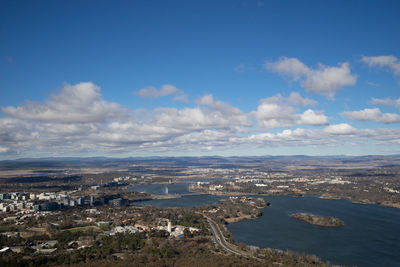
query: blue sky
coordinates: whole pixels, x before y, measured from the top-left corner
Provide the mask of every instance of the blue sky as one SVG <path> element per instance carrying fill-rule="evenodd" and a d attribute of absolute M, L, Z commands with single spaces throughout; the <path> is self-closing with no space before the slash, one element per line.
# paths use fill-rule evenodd
<path fill-rule="evenodd" d="M 0 6 L 0 158 L 59 156 L 104 156 L 245 155 L 294 154 L 327 155 L 400 154 L 400 68 L 399 1 L 28 1 L 0 1 Z"/>

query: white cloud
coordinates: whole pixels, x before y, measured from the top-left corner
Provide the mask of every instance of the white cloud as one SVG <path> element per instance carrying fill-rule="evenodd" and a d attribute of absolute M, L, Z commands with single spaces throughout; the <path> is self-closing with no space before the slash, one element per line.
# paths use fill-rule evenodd
<path fill-rule="evenodd" d="M 10 106 L 2 108 L 2 111 L 9 116 L 20 119 L 46 122 L 67 123 L 105 122 L 110 120 L 127 116 L 127 111 L 120 106 L 119 104 L 103 100 L 101 96 L 101 88 L 90 82 L 84 82 L 73 85 L 66 85 L 58 94 L 52 95 L 50 99 L 43 103 L 33 102 L 26 102 L 23 106 L 15 107 Z"/>
<path fill-rule="evenodd" d="M 266 128 L 278 128 L 289 127 L 292 125 L 295 118 L 295 109 L 284 102 L 284 98 L 280 95 L 277 95 L 272 97 L 266 98 L 261 100 L 259 106 L 258 104 L 257 110 L 252 112 L 252 114 L 258 121 L 260 125 Z"/>
<path fill-rule="evenodd" d="M 286 75 L 292 78 L 296 81 L 301 81 L 301 85 L 309 92 L 324 95 L 332 99 L 340 89 L 345 86 L 355 85 L 357 79 L 356 75 L 352 75 L 350 72 L 349 62 L 341 63 L 338 67 L 319 64 L 317 69 L 312 69 L 306 66 L 306 65 L 296 58 L 281 57 L 277 62 L 268 62 L 264 65 L 267 70 L 279 73 L 279 74 Z"/>
<path fill-rule="evenodd" d="M 363 121 L 372 121 L 379 122 L 387 124 L 392 123 L 396 123 L 400 122 L 400 115 L 393 113 L 382 113 L 379 108 L 375 108 L 371 109 L 367 108 L 362 110 L 356 111 L 347 111 L 342 113 L 342 115 L 354 120 Z"/>
<path fill-rule="evenodd" d="M 275 62 L 270 61 L 266 62 L 264 66 L 267 70 L 276 72 L 283 75 L 287 75 L 295 80 L 298 80 L 309 74 L 312 70 L 307 67 L 306 65 L 296 58 L 292 58 L 282 57 L 277 61 Z"/>
<path fill-rule="evenodd" d="M 172 108 L 158 108 L 142 116 L 125 116 L 124 112 L 110 120 L 71 119 L 71 115 L 65 110 L 63 118 L 60 113 L 45 120 L 40 112 L 34 112 L 34 116 L 22 116 L 22 111 L 27 112 L 26 105 L 15 108 L 19 113 L 14 113 L 7 109 L 6 117 L 0 117 L 0 141 L 2 153 L 11 151 L 15 153 L 29 150 L 36 151 L 55 151 L 59 154 L 90 151 L 109 153 L 113 151 L 129 151 L 136 150 L 149 151 L 186 150 L 195 147 L 219 147 L 232 141 L 239 135 L 245 133 L 252 123 L 250 117 L 239 109 L 221 101 L 215 100 L 212 95 L 207 95 L 198 100 L 199 107 L 182 109 Z M 60 94 L 52 97 L 50 101 L 30 106 L 32 110 L 42 110 L 46 107 L 49 111 L 54 99 L 61 100 L 60 96 L 72 88 L 67 87 Z M 99 88 L 96 88 L 97 97 L 91 97 L 92 101 L 87 101 L 86 106 L 91 106 L 91 103 L 104 102 L 106 107 L 108 103 L 100 98 Z M 83 99 L 90 98 L 88 93 Z M 51 114 L 56 113 L 52 109 Z M 75 88 L 82 86 L 71 86 Z"/>
<path fill-rule="evenodd" d="M 159 90 L 154 87 L 150 86 L 145 88 L 143 88 L 133 93 L 143 98 L 158 98 L 171 95 L 175 96 L 171 99 L 174 101 L 178 101 L 182 102 L 187 103 L 189 102 L 186 94 L 181 90 L 172 85 L 167 84 L 163 84 Z"/>
<path fill-rule="evenodd" d="M 150 86 L 145 88 L 142 88 L 138 91 L 134 93 L 138 95 L 139 96 L 145 98 L 157 98 L 165 96 L 174 94 L 178 92 L 178 89 L 174 86 L 170 85 L 166 84 L 168 85 L 162 85 L 160 89 L 159 90 L 154 87 Z"/>
<path fill-rule="evenodd" d="M 239 109 L 227 103 L 220 101 L 214 101 L 213 95 L 209 94 L 205 95 L 196 101 L 197 104 L 210 107 L 212 113 L 212 117 L 222 116 L 220 117 L 230 121 L 232 125 L 245 125 L 250 126 L 250 120 L 249 116 L 245 114 Z M 207 113 L 211 111 L 203 109 L 203 113 Z"/>
<path fill-rule="evenodd" d="M 296 105 L 307 106 L 315 106 L 319 103 L 318 102 L 312 99 L 308 98 L 304 98 L 297 92 L 291 92 L 290 97 L 289 95 L 288 101 Z"/>
<path fill-rule="evenodd" d="M 266 128 L 278 128 L 289 127 L 294 124 L 309 125 L 325 125 L 329 123 L 328 118 L 324 115 L 322 111 L 315 111 L 311 109 L 306 110 L 301 114 L 296 113 L 296 110 L 291 106 L 287 103 L 296 101 L 299 104 L 305 104 L 305 101 L 307 104 L 314 103 L 311 99 L 305 99 L 298 95 L 292 93 L 287 99 L 278 94 L 278 95 L 272 97 L 266 98 L 261 100 L 257 110 L 252 112 L 252 115 L 259 121 L 260 125 Z"/>
<path fill-rule="evenodd" d="M 328 146 L 343 146 L 366 145 L 371 146 L 372 144 L 387 145 L 400 145 L 400 129 L 357 129 L 347 124 L 343 123 L 341 124 L 331 125 L 323 129 L 304 129 L 298 128 L 294 130 L 286 129 L 278 133 L 265 133 L 253 134 L 248 137 L 248 143 L 256 145 L 259 147 L 266 146 L 270 147 L 273 146 L 277 147 L 281 146 L 286 147 L 292 147 L 323 146 L 324 148 Z"/>
<path fill-rule="evenodd" d="M 343 63 L 338 67 L 329 67 L 321 65 L 318 70 L 314 70 L 309 74 L 305 76 L 307 77 L 303 80 L 302 85 L 308 92 L 312 93 L 316 93 L 328 96 L 328 97 L 333 98 L 335 95 L 342 87 L 350 85 L 355 85 L 356 81 L 356 75 L 351 75 L 349 65 L 348 63 Z"/>
<path fill-rule="evenodd" d="M 341 135 L 347 135 L 356 133 L 356 129 L 350 125 L 345 123 L 339 123 L 341 124 L 330 125 L 325 128 L 324 129 L 325 132 L 330 134 Z"/>
<path fill-rule="evenodd" d="M 259 120 L 279 119 L 288 120 L 292 120 L 293 116 L 295 113 L 295 109 L 292 107 L 284 103 L 284 98 L 280 95 L 279 95 L 267 98 L 261 100 L 259 105 L 254 113 L 255 117 Z"/>
<path fill-rule="evenodd" d="M 299 120 L 295 123 L 299 124 L 308 125 L 325 125 L 329 124 L 328 118 L 320 111 L 315 111 L 311 109 L 309 109 L 304 112 L 304 113 L 301 114 Z"/>
<path fill-rule="evenodd" d="M 173 101 L 176 101 L 185 103 L 189 103 L 189 100 L 186 94 L 182 93 L 182 94 L 177 95 L 172 98 Z"/>
<path fill-rule="evenodd" d="M 393 106 L 400 107 L 400 98 L 396 99 L 385 98 L 383 99 L 376 98 L 372 98 L 371 103 L 376 105 Z"/>
<path fill-rule="evenodd" d="M 385 67 L 390 69 L 396 76 L 400 76 L 400 62 L 397 57 L 395 57 L 390 55 L 388 56 L 371 56 L 373 57 L 366 56 L 362 56 L 361 61 L 365 63 L 371 67 L 379 67 L 383 68 Z"/>
<path fill-rule="evenodd" d="M 322 129 L 293 129 L 294 125 L 328 125 L 328 119 L 322 112 L 310 109 L 299 110 L 300 106 L 306 102 L 305 98 L 295 96 L 299 102 L 294 106 L 293 94 L 287 98 L 277 95 L 261 100 L 256 110 L 246 113 L 228 103 L 215 99 L 213 95 L 205 95 L 197 100 L 196 105 L 190 108 L 158 108 L 144 112 L 140 111 L 128 111 L 122 108 L 118 104 L 105 101 L 101 96 L 100 89 L 91 83 L 67 86 L 43 103 L 31 103 L 28 110 L 27 104 L 12 108 L 5 108 L 8 113 L 0 114 L 0 151 L 1 157 L 37 155 L 88 155 L 111 155 L 140 152 L 157 154 L 166 151 L 192 152 L 243 149 L 250 152 L 252 148 L 319 146 L 350 145 L 356 144 L 367 145 L 374 143 L 386 145 L 400 144 L 400 129 L 357 129 L 345 123 L 328 126 Z M 84 105 L 79 111 L 84 119 L 76 119 L 78 111 L 73 109 L 80 104 Z M 278 132 L 269 131 L 269 128 L 287 127 Z M 114 115 L 105 114 L 104 110 L 109 111 Z M 53 107 L 59 102 L 61 107 Z M 256 119 L 258 124 L 254 125 Z"/>

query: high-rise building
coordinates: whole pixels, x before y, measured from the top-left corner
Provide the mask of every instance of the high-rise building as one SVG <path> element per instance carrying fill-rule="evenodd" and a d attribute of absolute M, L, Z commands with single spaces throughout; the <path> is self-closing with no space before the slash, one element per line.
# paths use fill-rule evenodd
<path fill-rule="evenodd" d="M 65 206 L 69 206 L 70 204 L 70 199 L 67 197 L 63 199 L 63 205 Z"/>
<path fill-rule="evenodd" d="M 167 228 L 169 233 L 171 233 L 172 229 L 172 225 L 170 220 L 168 220 L 168 228 Z"/>
<path fill-rule="evenodd" d="M 84 204 L 84 199 L 85 198 L 82 197 L 78 198 L 77 203 L 79 206 L 83 206 Z"/>
<path fill-rule="evenodd" d="M 95 200 L 94 196 L 92 194 L 90 197 L 90 206 L 94 206 Z"/>

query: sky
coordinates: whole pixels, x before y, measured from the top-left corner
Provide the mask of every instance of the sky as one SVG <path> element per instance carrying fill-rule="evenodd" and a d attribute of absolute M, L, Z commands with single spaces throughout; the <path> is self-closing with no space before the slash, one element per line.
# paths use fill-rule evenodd
<path fill-rule="evenodd" d="M 205 156 L 209 155 L 232 156 L 284 155 L 343 155 L 400 154 L 400 1 L 355 1 L 286 1 L 249 0 L 211 1 L 10 1 L 0 0 L 0 159 L 35 157 L 96 156 L 119 157 L 162 156 Z"/>

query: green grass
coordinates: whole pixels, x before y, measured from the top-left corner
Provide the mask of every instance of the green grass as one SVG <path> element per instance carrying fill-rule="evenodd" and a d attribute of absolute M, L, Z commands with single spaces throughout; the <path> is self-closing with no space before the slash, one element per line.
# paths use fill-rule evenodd
<path fill-rule="evenodd" d="M 7 232 L 18 231 L 22 228 L 24 227 L 20 225 L 16 225 L 14 224 L 12 225 L 0 225 L 0 232 Z"/>

